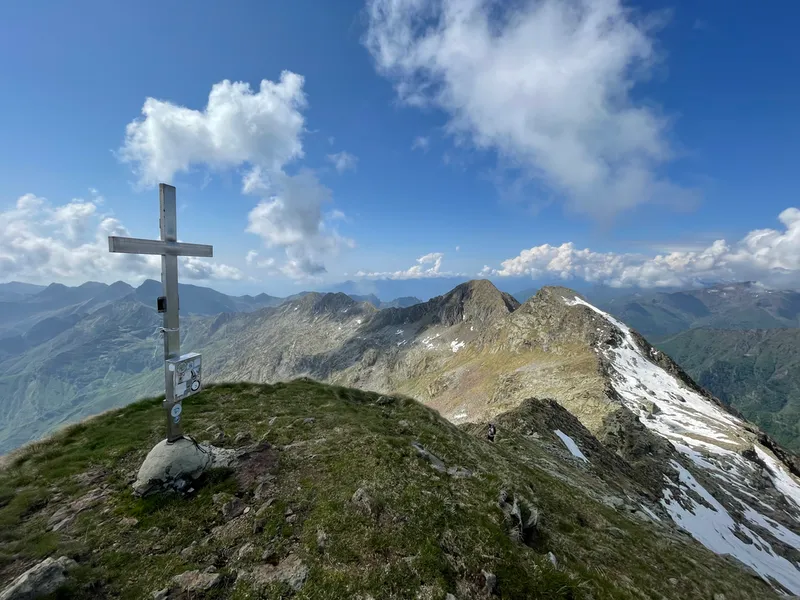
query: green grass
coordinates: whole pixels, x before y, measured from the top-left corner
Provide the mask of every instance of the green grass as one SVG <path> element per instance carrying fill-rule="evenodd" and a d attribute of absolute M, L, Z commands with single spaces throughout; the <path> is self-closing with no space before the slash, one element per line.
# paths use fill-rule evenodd
<path fill-rule="evenodd" d="M 309 578 L 294 598 L 443 598 L 450 592 L 461 600 L 480 597 L 484 569 L 497 575 L 499 598 L 581 598 L 608 599 L 709 597 L 723 591 L 727 598 L 772 598 L 769 589 L 696 544 L 669 537 L 590 499 L 584 490 L 601 484 L 574 466 L 564 464 L 567 483 L 539 467 L 547 448 L 509 431 L 494 445 L 455 427 L 425 406 L 401 396 L 379 402 L 376 394 L 300 380 L 273 386 L 242 384 L 213 386 L 185 401 L 185 426 L 201 440 L 213 436 L 210 426 L 223 429 L 230 441 L 240 430 L 271 443 L 278 460 L 271 472 L 273 502 L 262 515 L 261 529 L 254 529 L 255 513 L 265 503 L 254 501 L 253 486 L 240 483 L 239 472 L 229 469 L 208 473 L 188 498 L 173 496 L 133 498 L 128 484 L 149 449 L 163 437 L 163 416 L 159 400 L 146 400 L 68 428 L 49 439 L 16 452 L 0 475 L 0 580 L 10 579 L 46 555 L 69 555 L 81 565 L 56 598 L 148 598 L 153 591 L 167 586 L 171 577 L 186 570 L 216 566 L 223 581 L 207 598 L 287 598 L 292 591 L 282 582 L 257 590 L 235 574 L 263 564 L 262 553 L 270 548 L 275 563 L 293 552 L 309 567 Z M 497 500 L 502 489 L 540 508 L 543 520 L 535 542 L 528 546 L 512 539 Z M 55 534 L 46 525 L 54 511 L 99 485 L 108 485 L 109 499 L 79 515 L 71 526 Z M 253 510 L 226 526 L 212 497 L 220 492 L 238 495 Z M 454 478 L 434 470 L 410 444 L 416 440 L 449 465 L 472 470 L 473 477 Z M 369 515 L 349 502 L 359 487 L 371 497 Z M 238 562 L 235 554 L 246 542 L 256 546 L 253 555 Z M 612 525 L 629 536 L 624 542 L 608 534 Z M 81 483 L 87 473 L 103 473 L 96 483 Z M 560 568 L 552 568 L 546 552 L 557 555 Z M 680 586 L 667 586 L 669 576 L 680 579 Z M 327 542 L 320 548 L 318 534 L 324 532 Z M 293 523 L 285 518 L 287 508 L 295 514 Z M 191 555 L 180 552 L 197 541 Z"/>

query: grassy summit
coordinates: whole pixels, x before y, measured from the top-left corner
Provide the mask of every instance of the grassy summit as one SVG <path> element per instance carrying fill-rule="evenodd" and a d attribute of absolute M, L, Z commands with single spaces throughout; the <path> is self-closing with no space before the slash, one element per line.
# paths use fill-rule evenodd
<path fill-rule="evenodd" d="M 163 437 L 164 418 L 159 399 L 145 400 L 81 423 L 7 457 L 0 471 L 0 581 L 6 583 L 45 557 L 69 556 L 78 563 L 55 598 L 151 598 L 154 591 L 179 586 L 172 578 L 187 571 L 207 572 L 208 589 L 185 597 L 230 598 L 501 598 L 714 598 L 777 598 L 766 584 L 663 523 L 633 518 L 628 512 L 594 499 L 612 491 L 611 480 L 625 475 L 600 456 L 600 444 L 578 437 L 589 461 L 576 460 L 549 430 L 555 417 L 561 430 L 589 437 L 564 410 L 548 421 L 535 413 L 550 404 L 530 400 L 502 419 L 496 443 L 483 439 L 484 426 L 470 425 L 458 428 L 415 400 L 296 380 L 288 384 L 264 385 L 238 384 L 212 386 L 185 402 L 186 427 L 197 439 L 232 448 L 251 448 L 238 467 L 209 473 L 188 496 L 133 497 L 129 485 L 148 450 Z"/>

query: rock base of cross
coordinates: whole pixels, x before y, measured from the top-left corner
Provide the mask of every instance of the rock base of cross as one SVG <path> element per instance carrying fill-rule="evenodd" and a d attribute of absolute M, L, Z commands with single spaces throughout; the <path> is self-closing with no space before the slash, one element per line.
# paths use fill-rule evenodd
<path fill-rule="evenodd" d="M 209 444 L 200 444 L 189 438 L 185 437 L 171 442 L 164 439 L 151 449 L 140 468 L 133 486 L 134 495 L 145 496 L 153 493 L 173 491 L 183 493 L 188 492 L 191 487 L 191 483 L 209 469 L 214 468 L 231 466 L 236 459 L 236 451 L 230 449 L 218 448 Z"/>

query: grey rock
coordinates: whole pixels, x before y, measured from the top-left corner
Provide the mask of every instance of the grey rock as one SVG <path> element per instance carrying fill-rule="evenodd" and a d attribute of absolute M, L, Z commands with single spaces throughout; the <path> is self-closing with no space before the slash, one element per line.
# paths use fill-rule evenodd
<path fill-rule="evenodd" d="M 256 548 L 252 543 L 248 542 L 241 546 L 237 551 L 236 555 L 236 559 L 240 561 L 245 560 L 255 553 Z"/>
<path fill-rule="evenodd" d="M 78 564 L 64 555 L 56 559 L 49 557 L 29 569 L 18 577 L 0 593 L 0 600 L 31 600 L 54 593 L 58 588 L 66 582 L 68 570 L 74 567 Z"/>
<path fill-rule="evenodd" d="M 715 593 L 713 596 L 713 600 L 726 600 L 726 596 L 722 593 Z"/>
<path fill-rule="evenodd" d="M 182 559 L 187 560 L 191 559 L 197 545 L 196 540 L 188 546 L 180 551 L 180 555 Z"/>
<path fill-rule="evenodd" d="M 152 595 L 153 600 L 166 600 L 169 596 L 169 588 L 164 588 L 153 592 Z"/>
<path fill-rule="evenodd" d="M 484 579 L 484 590 L 487 594 L 492 595 L 496 594 L 497 582 L 497 577 L 493 573 L 483 570 L 482 572 Z"/>
<path fill-rule="evenodd" d="M 447 593 L 445 597 L 445 600 L 457 600 L 456 596 L 450 593 Z"/>
<path fill-rule="evenodd" d="M 70 515 L 70 511 L 68 507 L 62 506 L 55 511 L 51 516 L 48 521 L 48 526 L 52 528 L 55 525 L 63 520 Z"/>
<path fill-rule="evenodd" d="M 263 482 L 258 484 L 254 491 L 254 498 L 257 500 L 263 500 L 265 499 L 270 495 L 271 487 L 269 482 Z"/>
<path fill-rule="evenodd" d="M 316 535 L 317 547 L 321 550 L 325 548 L 327 544 L 328 540 L 328 534 L 322 529 L 318 529 Z"/>
<path fill-rule="evenodd" d="M 244 503 L 238 498 L 234 498 L 224 504 L 221 510 L 224 518 L 229 521 L 243 514 L 245 507 Z"/>
<path fill-rule="evenodd" d="M 72 513 L 51 527 L 52 531 L 56 532 L 64 530 L 70 526 L 74 522 L 76 515 Z"/>
<path fill-rule="evenodd" d="M 108 491 L 99 488 L 95 488 L 80 498 L 73 502 L 70 506 L 70 510 L 76 514 L 93 507 L 98 504 L 108 496 Z"/>
<path fill-rule="evenodd" d="M 315 422 L 315 418 L 311 417 L 307 418 L 306 417 L 303 421 L 304 424 L 314 424 Z"/>
<path fill-rule="evenodd" d="M 268 502 L 260 507 L 256 512 L 255 516 L 257 517 L 255 518 L 260 518 L 264 516 L 269 510 L 271 506 L 272 502 Z"/>
<path fill-rule="evenodd" d="M 351 498 L 351 504 L 360 512 L 368 516 L 373 515 L 373 501 L 368 492 L 363 488 L 358 488 Z"/>
<path fill-rule="evenodd" d="M 173 584 L 182 591 L 188 594 L 208 591 L 219 583 L 220 579 L 220 575 L 215 573 L 202 573 L 197 570 L 191 570 L 172 577 Z"/>
<path fill-rule="evenodd" d="M 552 552 L 548 552 L 547 556 L 553 567 L 558 568 L 558 562 L 556 557 Z"/>
<path fill-rule="evenodd" d="M 269 427 L 270 426 L 273 426 L 277 419 L 277 417 L 271 417 L 268 422 Z"/>
<path fill-rule="evenodd" d="M 161 491 L 175 490 L 180 491 L 186 487 L 186 482 L 197 478 L 209 468 L 231 466 L 234 459 L 234 451 L 196 443 L 188 438 L 182 438 L 169 445 L 166 439 L 158 443 L 148 454 L 140 468 L 133 486 L 134 492 L 138 497 Z"/>
<path fill-rule="evenodd" d="M 133 517 L 124 517 L 120 519 L 120 523 L 123 527 L 127 527 L 129 528 L 134 527 L 138 524 L 139 520 Z"/>
<path fill-rule="evenodd" d="M 249 432 L 238 432 L 235 437 L 234 440 L 234 444 L 238 444 L 243 443 L 251 439 L 251 436 Z"/>
<path fill-rule="evenodd" d="M 651 401 L 647 401 L 644 405 L 645 410 L 648 415 L 655 415 L 660 414 L 661 411 L 655 403 Z"/>
<path fill-rule="evenodd" d="M 266 522 L 264 519 L 256 519 L 253 524 L 252 529 L 252 533 L 255 535 L 263 532 Z"/>
<path fill-rule="evenodd" d="M 432 467 L 436 470 L 440 472 L 446 472 L 446 468 L 444 462 L 436 456 L 425 449 L 422 445 L 417 442 L 412 442 L 412 445 L 421 456 L 430 463 Z"/>
<path fill-rule="evenodd" d="M 274 565 L 262 565 L 257 567 L 249 573 L 249 578 L 251 578 L 256 585 L 266 585 L 278 581 L 288 584 L 293 590 L 298 591 L 302 588 L 308 576 L 309 569 L 298 556 L 290 554 L 276 566 Z"/>

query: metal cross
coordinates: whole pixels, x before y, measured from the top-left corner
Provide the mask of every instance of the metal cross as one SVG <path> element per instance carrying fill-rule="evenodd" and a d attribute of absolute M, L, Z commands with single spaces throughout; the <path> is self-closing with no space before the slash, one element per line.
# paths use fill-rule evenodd
<path fill-rule="evenodd" d="M 183 437 L 181 421 L 181 398 L 176 400 L 173 375 L 175 366 L 168 361 L 180 358 L 179 306 L 178 291 L 178 256 L 213 257 L 213 246 L 207 245 L 177 242 L 176 190 L 174 186 L 161 183 L 159 187 L 160 209 L 160 240 L 152 240 L 112 236 L 108 238 L 109 252 L 157 255 L 162 256 L 162 271 L 161 275 L 165 304 L 163 316 L 165 391 L 164 407 L 166 411 L 167 425 L 167 441 L 172 442 Z"/>

